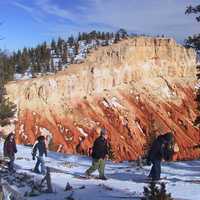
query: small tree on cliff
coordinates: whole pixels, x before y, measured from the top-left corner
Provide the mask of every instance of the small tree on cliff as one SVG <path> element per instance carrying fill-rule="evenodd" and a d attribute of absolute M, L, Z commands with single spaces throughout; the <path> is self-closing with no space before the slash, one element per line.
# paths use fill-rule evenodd
<path fill-rule="evenodd" d="M 196 50 L 198 54 L 198 58 L 200 58 L 200 33 L 198 34 L 193 36 L 189 36 L 188 39 L 185 40 L 185 46 L 189 48 L 191 47 L 195 49 Z M 194 14 L 197 21 L 198 22 L 200 22 L 200 4 L 194 7 L 190 5 L 186 10 L 185 14 Z M 198 106 L 197 107 L 198 111 L 200 112 L 200 88 L 199 86 L 197 93 L 197 97 L 196 98 Z M 200 128 L 200 113 L 199 114 L 195 121 L 195 125 L 199 126 Z M 197 65 L 197 77 L 200 81 L 200 65 Z"/>

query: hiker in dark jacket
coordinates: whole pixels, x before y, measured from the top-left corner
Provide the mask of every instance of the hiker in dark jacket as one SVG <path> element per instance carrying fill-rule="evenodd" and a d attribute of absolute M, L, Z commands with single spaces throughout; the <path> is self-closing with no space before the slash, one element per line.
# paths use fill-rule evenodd
<path fill-rule="evenodd" d="M 169 160 L 172 155 L 173 152 L 170 152 L 169 148 L 168 150 L 168 146 L 171 142 L 173 137 L 171 132 L 167 132 L 166 134 L 158 136 L 154 141 L 150 149 L 148 157 L 148 161 L 147 161 L 149 164 L 152 163 L 152 167 L 150 172 L 149 177 L 150 178 L 155 181 L 160 179 L 161 169 L 161 162 L 164 158 L 164 160 Z"/>
<path fill-rule="evenodd" d="M 34 169 L 34 172 L 39 173 L 45 174 L 45 170 L 44 155 L 47 156 L 47 152 L 45 142 L 45 137 L 43 136 L 39 136 L 37 139 L 36 143 L 34 144 L 32 152 L 32 157 L 34 161 L 36 156 L 37 157 L 37 161 Z M 41 171 L 39 171 L 39 167 L 41 164 Z"/>
<path fill-rule="evenodd" d="M 108 154 L 107 135 L 106 129 L 102 128 L 100 134 L 100 135 L 95 141 L 93 145 L 92 152 L 92 166 L 85 172 L 86 176 L 90 176 L 97 168 L 99 172 L 99 178 L 103 180 L 106 180 L 106 178 L 104 174 L 105 166 L 105 159 L 107 158 Z"/>
<path fill-rule="evenodd" d="M 14 167 L 15 153 L 17 153 L 17 150 L 15 141 L 14 134 L 11 132 L 7 137 L 5 140 L 3 149 L 4 153 L 4 156 L 9 158 L 10 161 L 8 163 L 8 167 L 9 171 L 14 172 L 15 172 Z"/>

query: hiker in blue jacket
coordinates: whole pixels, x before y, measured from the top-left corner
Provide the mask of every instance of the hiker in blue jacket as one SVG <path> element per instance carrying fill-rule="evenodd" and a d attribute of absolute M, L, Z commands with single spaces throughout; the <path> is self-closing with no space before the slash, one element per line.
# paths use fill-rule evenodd
<path fill-rule="evenodd" d="M 36 143 L 34 144 L 32 152 L 32 157 L 34 161 L 36 156 L 37 157 L 37 161 L 34 169 L 34 172 L 39 173 L 45 174 L 45 170 L 44 155 L 47 156 L 47 151 L 45 143 L 45 137 L 43 136 L 39 136 L 37 139 Z M 39 166 L 41 166 L 41 171 L 39 170 Z"/>

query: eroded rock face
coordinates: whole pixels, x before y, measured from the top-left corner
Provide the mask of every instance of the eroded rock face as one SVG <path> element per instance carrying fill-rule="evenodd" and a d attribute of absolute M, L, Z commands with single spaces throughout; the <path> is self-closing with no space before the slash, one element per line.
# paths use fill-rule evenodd
<path fill-rule="evenodd" d="M 144 154 L 146 144 L 154 133 L 160 131 L 168 131 L 173 129 L 175 132 L 175 137 L 180 149 L 176 159 L 189 159 L 198 158 L 200 154 L 199 148 L 194 148 L 200 143 L 199 130 L 193 126 L 193 122 L 197 114 L 196 110 L 194 85 L 196 84 L 196 57 L 195 52 L 191 49 L 187 49 L 177 44 L 171 39 L 149 38 L 140 37 L 125 40 L 111 46 L 100 48 L 90 54 L 85 63 L 71 66 L 68 70 L 59 73 L 53 76 L 49 76 L 26 81 L 14 82 L 7 85 L 7 90 L 10 97 L 18 105 L 18 120 L 16 124 L 17 143 L 33 144 L 37 136 L 41 134 L 48 136 L 48 140 L 50 149 L 66 153 L 87 153 L 98 134 L 96 130 L 97 126 L 102 126 L 108 129 L 112 151 L 116 161 L 137 159 L 140 155 Z"/>

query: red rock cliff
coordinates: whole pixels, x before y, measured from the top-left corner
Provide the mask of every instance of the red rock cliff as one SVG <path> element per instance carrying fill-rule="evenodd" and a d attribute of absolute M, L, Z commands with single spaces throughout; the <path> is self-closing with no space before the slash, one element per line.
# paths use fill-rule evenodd
<path fill-rule="evenodd" d="M 149 139 L 151 134 L 161 131 L 175 130 L 175 137 L 180 149 L 176 159 L 191 159 L 200 157 L 200 150 L 194 147 L 200 143 L 199 130 L 193 126 L 193 122 L 196 116 L 196 109 L 194 87 L 196 80 L 196 57 L 195 52 L 191 49 L 187 49 L 177 44 L 171 39 L 149 38 L 139 37 L 125 40 L 111 46 L 100 48 L 90 54 L 84 64 L 70 66 L 68 70 L 59 73 L 53 76 L 48 76 L 27 81 L 13 82 L 7 85 L 7 90 L 10 97 L 18 105 L 18 120 L 16 125 L 17 143 L 34 143 L 36 137 L 40 134 L 48 135 L 49 143 L 49 147 L 54 150 L 69 153 L 76 153 L 78 150 L 85 154 L 91 146 L 98 133 L 96 131 L 96 127 L 103 126 L 109 130 L 110 142 L 114 156 L 116 161 L 137 159 L 140 155 L 144 153 L 145 146 Z"/>

